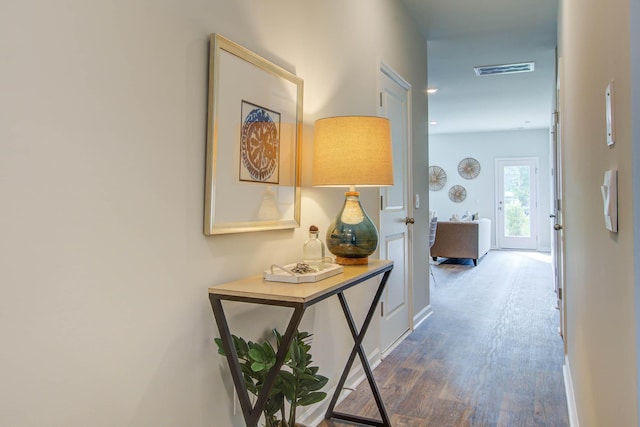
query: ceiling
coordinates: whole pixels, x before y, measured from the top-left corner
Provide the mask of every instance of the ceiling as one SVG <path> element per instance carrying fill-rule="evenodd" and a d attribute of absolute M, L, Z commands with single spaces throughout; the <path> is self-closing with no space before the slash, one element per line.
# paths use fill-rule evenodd
<path fill-rule="evenodd" d="M 428 125 L 431 134 L 549 128 L 554 87 L 558 0 L 402 0 L 416 20 L 427 42 L 428 66 L 428 86 L 438 88 L 438 92 L 429 96 L 429 121 L 437 121 L 438 125 Z M 535 61 L 535 72 L 476 77 L 473 66 Z"/>

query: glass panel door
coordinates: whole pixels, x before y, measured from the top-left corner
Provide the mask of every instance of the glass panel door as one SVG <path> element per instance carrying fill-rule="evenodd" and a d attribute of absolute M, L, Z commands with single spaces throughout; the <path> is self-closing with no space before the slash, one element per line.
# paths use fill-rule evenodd
<path fill-rule="evenodd" d="M 498 244 L 500 248 L 527 249 L 537 249 L 537 196 L 536 192 L 537 170 L 537 159 L 497 159 L 497 198 Z"/>

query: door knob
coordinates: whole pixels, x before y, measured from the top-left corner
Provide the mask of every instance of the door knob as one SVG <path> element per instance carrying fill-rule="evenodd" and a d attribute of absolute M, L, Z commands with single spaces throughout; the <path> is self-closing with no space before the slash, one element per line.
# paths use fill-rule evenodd
<path fill-rule="evenodd" d="M 405 218 L 405 224 L 414 224 L 415 222 L 414 218 L 406 217 Z"/>
<path fill-rule="evenodd" d="M 563 226 L 559 224 L 554 224 L 554 227 L 553 225 L 554 230 L 558 231 L 564 228 L 563 227 Z"/>

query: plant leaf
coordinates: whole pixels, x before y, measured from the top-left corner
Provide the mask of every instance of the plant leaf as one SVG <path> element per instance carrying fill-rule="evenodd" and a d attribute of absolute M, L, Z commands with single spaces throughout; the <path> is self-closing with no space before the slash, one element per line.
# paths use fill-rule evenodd
<path fill-rule="evenodd" d="M 314 392 L 307 395 L 306 395 L 299 399 L 298 398 L 297 404 L 300 406 L 307 406 L 321 401 L 326 397 L 326 393 L 322 392 Z"/>
<path fill-rule="evenodd" d="M 234 344 L 234 346 L 239 357 L 241 358 L 245 357 L 248 351 L 249 346 L 248 348 L 247 342 L 243 339 L 234 335 L 232 335 L 232 339 Z"/>
<path fill-rule="evenodd" d="M 218 348 L 218 354 L 223 356 L 227 356 L 226 355 L 224 351 L 222 342 L 221 338 L 214 338 L 214 342 L 215 342 Z"/>
<path fill-rule="evenodd" d="M 296 381 L 296 377 L 290 372 L 283 370 L 279 372 L 279 375 L 283 383 L 295 383 Z"/>
<path fill-rule="evenodd" d="M 328 382 L 328 378 L 323 376 L 317 376 L 315 382 L 308 384 L 305 386 L 306 390 L 311 391 L 315 391 L 319 390 L 324 387 L 327 383 Z"/>
<path fill-rule="evenodd" d="M 274 328 L 272 331 L 276 339 L 276 343 L 277 347 L 279 347 L 282 340 L 282 335 Z"/>
<path fill-rule="evenodd" d="M 299 364 L 300 358 L 300 348 L 299 348 L 297 340 L 294 340 L 291 345 L 290 347 L 291 359 L 296 366 Z"/>
<path fill-rule="evenodd" d="M 272 360 L 275 364 L 276 354 L 276 353 L 274 349 L 271 344 L 267 341 L 263 344 L 263 349 L 266 360 Z"/>
<path fill-rule="evenodd" d="M 251 359 L 256 362 L 260 362 L 264 363 L 266 360 L 266 356 L 262 347 L 258 345 L 250 349 L 248 354 Z"/>
<path fill-rule="evenodd" d="M 296 395 L 294 383 L 287 382 L 282 384 L 282 392 L 283 394 L 289 402 L 293 402 L 296 398 Z"/>
<path fill-rule="evenodd" d="M 257 362 L 253 362 L 251 366 L 252 371 L 256 372 L 260 372 L 266 369 L 266 365 L 264 363 L 256 361 Z"/>
<path fill-rule="evenodd" d="M 264 411 L 267 415 L 272 416 L 276 415 L 280 410 L 284 403 L 284 396 L 280 394 L 267 399 L 266 405 Z"/>

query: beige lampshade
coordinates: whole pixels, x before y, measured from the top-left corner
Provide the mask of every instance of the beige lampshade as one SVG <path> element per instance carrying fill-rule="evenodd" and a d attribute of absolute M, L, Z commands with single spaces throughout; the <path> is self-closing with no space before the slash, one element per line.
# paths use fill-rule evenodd
<path fill-rule="evenodd" d="M 390 122 L 386 118 L 366 116 L 342 116 L 320 119 L 315 122 L 314 133 L 314 146 L 312 178 L 312 186 L 355 186 L 364 187 L 393 185 L 393 170 Z"/>

